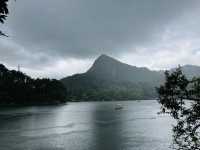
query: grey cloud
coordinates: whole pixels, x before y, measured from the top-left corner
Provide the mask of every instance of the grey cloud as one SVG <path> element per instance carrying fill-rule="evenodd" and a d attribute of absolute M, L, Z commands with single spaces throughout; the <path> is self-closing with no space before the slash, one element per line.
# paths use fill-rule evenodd
<path fill-rule="evenodd" d="M 11 10 L 11 15 L 9 16 L 8 25 L 11 29 L 14 40 L 26 47 L 27 51 L 43 51 L 49 55 L 58 55 L 66 57 L 77 57 L 81 58 L 97 56 L 101 53 L 116 54 L 122 53 L 131 47 L 144 46 L 156 41 L 159 36 L 158 36 L 172 20 L 176 19 L 182 15 L 183 13 L 195 8 L 198 2 L 194 0 L 193 2 L 186 0 L 147 0 L 100 0 L 102 1 L 94 0 L 44 0 L 40 1 L 26 0 L 21 0 L 14 3 L 12 1 Z"/>
<path fill-rule="evenodd" d="M 190 62 L 198 63 L 198 56 L 190 49 L 199 49 L 199 36 L 200 30 L 199 26 L 200 22 L 199 14 L 200 0 L 106 0 L 21 0 L 19 1 L 10 1 L 10 13 L 4 27 L 10 37 L 7 39 L 0 39 L 0 63 L 5 63 L 11 66 L 16 66 L 20 64 L 31 74 L 50 75 L 52 77 L 62 77 L 63 73 L 70 74 L 76 73 L 79 70 L 85 70 L 97 56 L 103 53 L 119 58 L 126 55 L 123 60 L 128 63 L 128 62 L 139 65 L 144 65 L 156 68 L 162 68 L 162 66 L 170 66 L 171 63 L 177 63 L 185 61 L 191 56 Z M 177 49 L 184 54 L 180 56 L 173 52 Z M 62 72 L 62 75 L 56 75 L 57 72 Z M 188 48 L 188 53 L 182 52 Z M 170 57 L 165 60 L 160 59 L 165 57 Z M 153 58 L 148 58 L 150 53 Z M 184 43 L 190 42 L 189 46 Z M 173 61 L 171 58 L 173 55 Z"/>
<path fill-rule="evenodd" d="M 0 39 L 0 44 L 1 42 L 0 49 L 0 63 L 7 63 L 11 66 L 15 67 L 18 65 L 22 65 L 27 67 L 31 67 L 33 69 L 40 69 L 44 67 L 52 64 L 56 62 L 56 61 L 55 57 L 48 55 L 44 54 L 46 53 L 40 52 L 28 51 L 24 48 L 15 43 L 14 44 L 11 40 L 7 39 L 3 38 L 5 39 Z"/>

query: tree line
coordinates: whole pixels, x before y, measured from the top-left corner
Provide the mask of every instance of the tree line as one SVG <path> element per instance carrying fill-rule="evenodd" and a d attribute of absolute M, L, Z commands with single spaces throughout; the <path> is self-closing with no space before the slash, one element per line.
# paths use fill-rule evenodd
<path fill-rule="evenodd" d="M 128 100 L 134 100 L 155 99 L 157 95 L 155 88 L 153 85 L 146 83 L 141 83 L 121 82 L 106 80 L 104 80 L 89 76 L 81 75 L 76 75 L 72 77 L 71 77 L 66 80 L 61 80 L 61 82 L 65 85 L 67 92 L 67 98 L 71 101 L 107 101 Z"/>
<path fill-rule="evenodd" d="M 49 79 L 45 78 L 41 79 L 34 79 L 19 71 L 12 70 L 8 70 L 4 65 L 0 64 L 0 104 L 3 105 L 28 105 L 49 104 L 57 104 L 62 103 L 66 101 L 66 90 L 62 83 L 60 81 L 53 79 Z"/>

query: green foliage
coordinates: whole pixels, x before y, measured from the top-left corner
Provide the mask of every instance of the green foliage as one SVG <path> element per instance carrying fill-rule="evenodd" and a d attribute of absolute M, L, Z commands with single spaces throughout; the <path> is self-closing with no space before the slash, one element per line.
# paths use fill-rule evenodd
<path fill-rule="evenodd" d="M 8 14 L 9 13 L 7 4 L 8 0 L 0 0 L 0 23 L 4 23 L 4 21 L 5 21 Z M 6 36 L 0 29 L 0 37 L 1 35 Z"/>
<path fill-rule="evenodd" d="M 162 106 L 162 112 L 171 114 L 171 115 L 177 122 L 177 123 L 173 128 L 173 134 L 174 132 L 173 139 L 173 145 L 175 149 L 180 150 L 199 150 L 200 148 L 200 78 L 187 79 L 185 75 L 182 72 L 180 67 L 175 70 L 175 71 L 171 72 L 171 73 L 167 71 L 165 74 L 166 80 L 164 84 L 160 86 L 157 90 L 159 97 L 158 101 Z"/>
<path fill-rule="evenodd" d="M 128 82 L 118 82 L 103 80 L 90 76 L 81 75 L 77 75 L 72 77 L 67 80 L 62 81 L 65 86 L 67 90 L 67 96 L 69 100 L 76 101 L 102 101 L 123 100 L 129 100 L 142 99 L 146 99 L 155 98 L 156 92 L 154 88 L 152 85 L 145 83 L 140 83 L 136 84 Z"/>
<path fill-rule="evenodd" d="M 33 79 L 21 72 L 16 71 L 12 70 L 11 71 L 6 68 L 2 65 L 0 63 L 0 104 L 3 105 L 27 105 L 48 104 L 53 104 L 65 102 L 66 90 L 62 84 L 62 83 L 54 79 L 53 80 L 47 79 Z"/>

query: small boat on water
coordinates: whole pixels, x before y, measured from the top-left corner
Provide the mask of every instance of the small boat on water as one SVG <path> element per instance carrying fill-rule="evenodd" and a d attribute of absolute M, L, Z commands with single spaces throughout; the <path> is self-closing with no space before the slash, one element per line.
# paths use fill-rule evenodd
<path fill-rule="evenodd" d="M 118 104 L 115 106 L 115 110 L 119 110 L 123 109 L 123 106 L 121 104 Z"/>

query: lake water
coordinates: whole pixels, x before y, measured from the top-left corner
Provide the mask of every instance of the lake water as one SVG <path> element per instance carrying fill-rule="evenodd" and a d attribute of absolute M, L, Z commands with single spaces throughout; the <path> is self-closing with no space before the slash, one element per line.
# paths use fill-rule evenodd
<path fill-rule="evenodd" d="M 0 108 L 0 149 L 3 150 L 168 150 L 171 143 L 171 135 L 172 121 L 170 117 L 166 115 L 156 115 L 159 110 L 159 106 L 156 101 L 127 101 L 123 102 L 90 102 L 68 103 L 67 105 L 59 106 L 21 107 L 23 108 Z M 124 109 L 120 110 L 114 110 L 115 106 L 119 103 L 123 105 Z"/>

